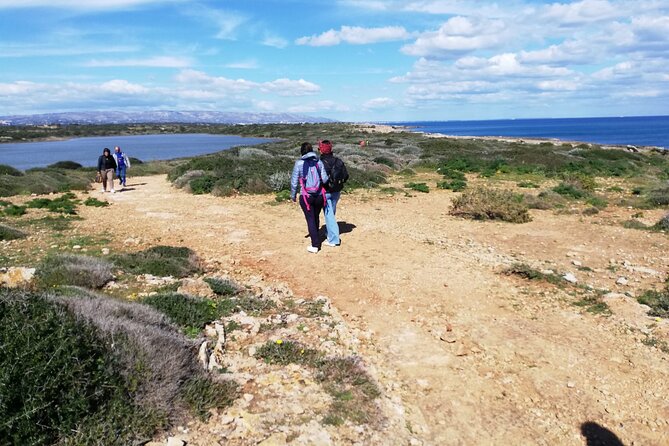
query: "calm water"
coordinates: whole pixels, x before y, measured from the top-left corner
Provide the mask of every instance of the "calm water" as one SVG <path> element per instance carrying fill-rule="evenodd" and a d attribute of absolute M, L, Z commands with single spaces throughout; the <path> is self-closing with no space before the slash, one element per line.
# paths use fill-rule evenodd
<path fill-rule="evenodd" d="M 59 161 L 74 161 L 86 166 L 96 166 L 98 157 L 102 154 L 102 150 L 106 147 L 113 152 L 114 146 L 119 146 L 127 155 L 144 161 L 169 159 L 187 157 L 212 153 L 242 145 L 246 146 L 259 144 L 272 140 L 263 138 L 253 138 L 224 135 L 194 134 L 162 134 L 158 135 L 112 136 L 78 138 L 60 141 L 0 144 L 0 164 L 9 165 L 22 170 L 34 167 L 44 167 Z"/>
<path fill-rule="evenodd" d="M 573 118 L 555 119 L 529 119 L 470 121 L 395 122 L 389 124 L 409 126 L 414 130 L 431 133 L 440 133 L 449 135 L 470 136 L 502 136 L 536 138 L 555 138 L 560 140 L 575 141 L 605 144 L 669 147 L 669 116 L 653 116 L 646 117 Z"/>

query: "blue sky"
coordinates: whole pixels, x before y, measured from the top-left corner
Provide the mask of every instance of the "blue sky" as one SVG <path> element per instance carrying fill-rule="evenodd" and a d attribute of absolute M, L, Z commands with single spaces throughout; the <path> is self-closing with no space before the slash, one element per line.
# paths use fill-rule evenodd
<path fill-rule="evenodd" d="M 0 0 L 0 115 L 93 110 L 201 110 L 300 113 L 346 121 L 438 120 L 639 115 L 669 115 L 669 0 L 496 1 L 430 0 L 229 0 L 211 1 L 169 0 Z"/>

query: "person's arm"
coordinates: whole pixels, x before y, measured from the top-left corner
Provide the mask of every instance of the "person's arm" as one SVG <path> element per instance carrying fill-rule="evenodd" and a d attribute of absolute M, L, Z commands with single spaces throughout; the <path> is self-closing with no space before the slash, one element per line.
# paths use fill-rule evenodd
<path fill-rule="evenodd" d="M 123 155 L 125 162 L 126 167 L 129 168 L 130 168 L 130 164 L 129 157 L 124 153 Z"/>
<path fill-rule="evenodd" d="M 323 162 L 319 160 L 318 164 L 319 172 L 320 170 L 321 181 L 323 184 L 327 184 L 329 179 L 329 177 Z"/>
<path fill-rule="evenodd" d="M 295 162 L 291 177 L 291 200 L 296 202 L 297 189 L 301 167 L 301 159 Z"/>
<path fill-rule="evenodd" d="M 103 161 L 103 156 L 99 156 L 98 160 L 98 164 L 97 167 L 98 172 L 101 172 L 103 165 L 102 167 Z"/>

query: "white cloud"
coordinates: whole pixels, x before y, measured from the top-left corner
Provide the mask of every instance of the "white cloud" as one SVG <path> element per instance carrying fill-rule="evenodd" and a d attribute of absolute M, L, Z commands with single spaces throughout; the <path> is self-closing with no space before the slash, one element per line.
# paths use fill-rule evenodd
<path fill-rule="evenodd" d="M 314 94 L 320 92 L 320 87 L 313 83 L 303 80 L 305 79 L 293 80 L 283 78 L 260 84 L 261 91 L 276 93 L 281 96 L 302 96 Z"/>
<path fill-rule="evenodd" d="M 285 39 L 281 37 L 269 35 L 267 35 L 262 41 L 263 45 L 277 48 L 282 49 L 288 46 L 289 42 Z"/>
<path fill-rule="evenodd" d="M 102 83 L 99 87 L 102 92 L 117 94 L 130 95 L 145 94 L 149 92 L 149 89 L 141 85 L 129 83 L 128 81 L 124 80 L 112 80 L 107 82 Z"/>
<path fill-rule="evenodd" d="M 369 110 L 378 109 L 382 109 L 394 106 L 397 103 L 394 99 L 386 97 L 379 97 L 367 101 L 363 104 L 363 108 Z"/>
<path fill-rule="evenodd" d="M 437 57 L 478 50 L 497 47 L 508 39 L 508 31 L 504 22 L 500 20 L 481 20 L 459 16 L 449 18 L 438 30 L 421 34 L 414 43 L 403 46 L 401 51 L 408 55 L 426 57 Z"/>
<path fill-rule="evenodd" d="M 636 72 L 634 64 L 629 61 L 625 61 L 617 64 L 613 66 L 602 69 L 592 74 L 593 79 L 604 81 L 610 81 L 616 79 L 634 77 L 638 75 L 637 70 Z"/>
<path fill-rule="evenodd" d="M 562 25 L 572 25 L 589 23 L 614 19 L 620 17 L 625 17 L 622 12 L 607 0 L 583 0 L 583 1 L 568 3 L 555 3 L 547 6 L 543 18 L 556 21 Z"/>
<path fill-rule="evenodd" d="M 344 43 L 359 45 L 391 41 L 399 41 L 408 39 L 410 35 L 405 28 L 397 26 L 393 26 L 373 28 L 342 26 L 339 31 L 332 29 L 317 36 L 303 37 L 297 39 L 295 43 L 299 45 L 320 46 L 330 46 L 337 45 Z"/>
<path fill-rule="evenodd" d="M 191 65 L 190 59 L 181 57 L 163 56 L 157 56 L 157 57 L 130 59 L 108 60 L 93 60 L 84 64 L 84 66 L 91 67 L 142 67 L 165 68 L 184 68 Z"/>

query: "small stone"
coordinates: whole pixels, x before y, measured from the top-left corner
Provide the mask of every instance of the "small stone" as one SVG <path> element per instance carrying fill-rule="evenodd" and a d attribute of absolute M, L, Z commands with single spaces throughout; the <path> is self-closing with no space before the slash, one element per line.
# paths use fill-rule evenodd
<path fill-rule="evenodd" d="M 456 352 L 456 356 L 465 356 L 469 353 L 469 349 L 463 344 L 461 342 L 461 345 L 460 343 Z"/>
<path fill-rule="evenodd" d="M 620 277 L 616 280 L 616 284 L 620 285 L 624 285 L 623 286 L 628 284 L 628 279 L 624 277 Z"/>
<path fill-rule="evenodd" d="M 186 442 L 176 437 L 169 437 L 167 442 L 167 446 L 185 446 L 186 444 Z"/>
<path fill-rule="evenodd" d="M 572 273 L 568 273 L 563 276 L 563 279 L 573 284 L 577 283 L 578 281 L 574 274 Z"/>
<path fill-rule="evenodd" d="M 572 264 L 575 266 L 579 267 L 582 266 L 582 262 L 578 260 L 572 260 Z"/>
<path fill-rule="evenodd" d="M 252 346 L 248 349 L 248 353 L 250 357 L 254 357 L 256 354 L 257 348 Z"/>
<path fill-rule="evenodd" d="M 105 255 L 109 255 L 110 251 L 110 249 L 108 248 L 103 248 L 101 251 L 102 254 Z"/>
<path fill-rule="evenodd" d="M 575 387 L 575 383 L 571 381 L 567 382 L 567 387 L 569 388 L 573 388 Z"/>
<path fill-rule="evenodd" d="M 80 250 L 82 247 L 79 245 L 75 245 L 71 248 L 74 250 Z"/>

